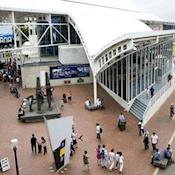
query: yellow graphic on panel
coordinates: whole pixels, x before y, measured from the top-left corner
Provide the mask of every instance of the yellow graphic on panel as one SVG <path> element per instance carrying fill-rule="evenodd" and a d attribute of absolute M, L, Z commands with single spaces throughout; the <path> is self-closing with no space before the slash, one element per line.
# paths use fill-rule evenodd
<path fill-rule="evenodd" d="M 60 157 L 62 157 L 65 153 L 65 148 L 64 146 L 61 150 L 60 148 Z"/>

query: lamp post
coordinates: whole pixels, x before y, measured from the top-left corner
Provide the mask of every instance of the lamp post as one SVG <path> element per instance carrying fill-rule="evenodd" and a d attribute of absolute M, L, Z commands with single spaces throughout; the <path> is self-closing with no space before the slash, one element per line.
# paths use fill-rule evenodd
<path fill-rule="evenodd" d="M 16 175 L 19 175 L 19 171 L 17 157 L 17 149 L 18 143 L 18 139 L 14 138 L 15 139 L 11 139 L 11 148 L 13 149 L 14 153 L 15 160 L 16 170 Z"/>

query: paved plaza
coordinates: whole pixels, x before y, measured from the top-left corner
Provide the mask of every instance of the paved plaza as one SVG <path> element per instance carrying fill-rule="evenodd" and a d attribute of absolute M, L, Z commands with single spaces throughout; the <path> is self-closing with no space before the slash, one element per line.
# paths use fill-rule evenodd
<path fill-rule="evenodd" d="M 98 96 L 104 99 L 105 110 L 90 111 L 84 110 L 84 101 L 87 99 L 92 99 L 93 95 L 93 88 L 91 84 L 87 85 L 80 85 L 55 87 L 54 94 L 58 103 L 61 98 L 63 93 L 67 93 L 71 89 L 73 99 L 71 104 L 66 104 L 62 112 L 62 117 L 73 115 L 74 119 L 75 129 L 78 135 L 78 136 L 83 135 L 83 142 L 78 139 L 78 147 L 70 162 L 68 169 L 64 174 L 69 175 L 79 175 L 88 174 L 95 175 L 114 174 L 118 174 L 118 171 L 110 172 L 101 168 L 102 167 L 97 166 L 96 157 L 96 148 L 98 144 L 105 144 L 109 152 L 112 147 L 116 151 L 122 151 L 124 156 L 124 175 L 153 175 L 155 168 L 150 163 L 152 153 L 152 149 L 145 151 L 143 144 L 143 138 L 138 135 L 138 130 L 137 126 L 138 120 L 132 115 L 126 112 L 124 112 L 127 119 L 126 131 L 118 131 L 116 119 L 119 114 L 123 110 L 104 90 L 99 87 L 98 90 Z M 20 99 L 17 99 L 9 93 L 8 85 L 1 82 L 0 85 L 0 143 L 0 157 L 8 157 L 10 162 L 11 169 L 4 174 L 9 175 L 15 175 L 15 164 L 13 152 L 10 147 L 10 141 L 13 137 L 19 139 L 19 146 L 17 150 L 20 175 L 38 175 L 59 174 L 57 173 L 49 173 L 49 167 L 53 161 L 52 153 L 49 144 L 47 130 L 45 124 L 41 122 L 33 123 L 22 123 L 17 120 L 17 112 L 22 99 L 23 98 L 31 94 L 35 94 L 35 89 L 22 90 Z M 161 150 L 166 146 L 171 137 L 172 133 L 174 132 L 175 120 L 171 120 L 169 117 L 169 107 L 171 102 L 175 101 L 175 93 L 174 91 L 170 98 L 164 103 L 160 109 L 147 124 L 146 127 L 151 135 L 154 130 L 157 133 L 160 139 L 159 140 L 158 146 Z M 32 154 L 30 144 L 30 138 L 33 133 L 39 138 L 44 135 L 47 139 L 48 154 L 44 156 L 40 154 L 34 155 Z M 87 174 L 82 171 L 82 157 L 84 149 L 88 151 L 90 162 L 90 170 Z M 100 143 L 96 140 L 95 125 L 98 121 L 103 129 L 102 139 Z M 173 168 L 175 165 L 171 165 L 166 171 L 159 171 L 159 175 L 164 175 L 162 174 L 171 175 L 167 173 L 169 168 Z"/>

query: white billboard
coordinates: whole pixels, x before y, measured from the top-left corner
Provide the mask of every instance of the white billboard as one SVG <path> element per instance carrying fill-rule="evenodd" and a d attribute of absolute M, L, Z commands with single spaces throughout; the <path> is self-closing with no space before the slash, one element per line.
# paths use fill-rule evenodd
<path fill-rule="evenodd" d="M 50 141 L 51 146 L 53 153 L 54 158 L 57 171 L 58 170 L 59 170 L 66 166 L 68 163 L 69 165 L 70 157 L 70 147 L 72 130 L 73 120 L 73 116 L 68 116 L 70 117 L 66 117 L 57 119 L 46 120 L 48 130 Z"/>

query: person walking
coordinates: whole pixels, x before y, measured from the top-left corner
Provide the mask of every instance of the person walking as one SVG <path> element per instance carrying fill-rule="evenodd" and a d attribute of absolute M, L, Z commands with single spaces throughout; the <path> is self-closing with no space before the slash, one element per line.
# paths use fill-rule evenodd
<path fill-rule="evenodd" d="M 107 159 L 107 155 L 108 155 L 107 151 L 105 147 L 105 145 L 103 145 L 101 151 L 100 155 L 101 157 L 101 167 L 103 168 L 107 168 L 107 162 L 108 164 L 107 160 L 108 161 Z"/>
<path fill-rule="evenodd" d="M 62 96 L 63 102 L 66 103 L 67 103 L 67 100 L 65 92 Z"/>
<path fill-rule="evenodd" d="M 149 147 L 149 141 L 148 132 L 146 131 L 145 130 L 144 137 L 143 141 L 145 150 L 147 150 Z"/>
<path fill-rule="evenodd" d="M 37 140 L 34 134 L 32 134 L 31 142 L 31 146 L 32 152 L 35 152 L 36 154 L 36 146 Z"/>
<path fill-rule="evenodd" d="M 143 121 L 141 119 L 138 123 L 139 135 L 140 137 L 143 133 L 144 136 L 144 128 Z"/>
<path fill-rule="evenodd" d="M 171 103 L 170 110 L 170 117 L 173 117 L 174 115 L 174 103 Z"/>
<path fill-rule="evenodd" d="M 39 141 L 37 140 L 38 149 L 38 153 L 42 153 L 42 141 L 41 140 Z"/>
<path fill-rule="evenodd" d="M 43 154 L 45 155 L 47 152 L 46 141 L 44 137 L 41 137 L 41 139 L 42 143 L 41 141 L 44 152 Z"/>
<path fill-rule="evenodd" d="M 120 152 L 118 150 L 115 156 L 115 163 L 116 161 L 115 166 L 115 170 L 117 170 L 119 166 L 119 162 L 120 154 L 119 156 Z"/>
<path fill-rule="evenodd" d="M 96 123 L 96 137 L 97 139 L 101 139 L 102 128 L 101 127 L 99 123 Z"/>
<path fill-rule="evenodd" d="M 120 153 L 119 151 L 119 163 L 118 161 L 119 169 L 119 173 L 122 173 L 123 172 L 124 164 L 124 158 L 121 151 Z"/>
<path fill-rule="evenodd" d="M 63 110 L 64 108 L 64 103 L 63 99 L 61 99 L 60 104 L 60 109 Z"/>
<path fill-rule="evenodd" d="M 101 146 L 99 144 L 97 148 L 96 149 L 96 154 L 98 167 L 100 165 L 101 155 L 100 154 L 101 150 Z"/>
<path fill-rule="evenodd" d="M 124 115 L 123 114 L 122 112 L 118 117 L 118 126 L 121 131 L 125 130 L 126 124 L 126 119 Z"/>
<path fill-rule="evenodd" d="M 148 87 L 147 86 L 146 93 L 146 98 L 148 99 L 150 95 L 150 91 Z"/>
<path fill-rule="evenodd" d="M 158 137 L 154 131 L 153 134 L 151 136 L 151 140 L 153 151 L 157 150 L 156 149 L 156 146 L 158 142 Z"/>
<path fill-rule="evenodd" d="M 168 82 L 168 84 L 169 82 L 171 87 L 171 85 L 172 75 L 169 73 L 167 78 Z"/>
<path fill-rule="evenodd" d="M 154 91 L 155 91 L 153 86 L 150 88 L 150 91 L 151 99 L 154 95 Z"/>
<path fill-rule="evenodd" d="M 70 91 L 67 93 L 68 101 L 71 102 L 72 98 L 72 92 Z"/>
<path fill-rule="evenodd" d="M 110 153 L 109 151 L 109 170 L 112 171 L 114 169 L 115 165 L 115 156 L 114 149 L 111 149 Z"/>
<path fill-rule="evenodd" d="M 86 150 L 85 149 L 83 156 L 83 164 L 84 166 L 83 171 L 85 171 L 89 170 L 89 158 Z"/>
<path fill-rule="evenodd" d="M 74 148 L 77 148 L 77 138 L 76 140 L 77 135 L 73 129 L 71 136 L 73 143 Z"/>

